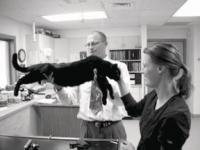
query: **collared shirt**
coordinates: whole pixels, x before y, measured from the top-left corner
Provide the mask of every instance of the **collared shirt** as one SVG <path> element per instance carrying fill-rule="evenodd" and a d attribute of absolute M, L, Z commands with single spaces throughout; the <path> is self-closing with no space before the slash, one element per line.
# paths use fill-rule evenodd
<path fill-rule="evenodd" d="M 120 99 L 121 95 L 118 85 L 118 83 L 114 80 L 107 78 L 109 82 L 112 86 L 114 95 L 114 99 L 111 99 L 109 93 L 107 99 L 107 104 L 102 106 L 103 107 L 102 111 L 101 111 L 96 114 L 93 113 L 90 108 L 90 103 L 91 87 L 92 83 L 91 81 L 87 82 L 84 83 L 75 88 L 76 87 L 68 87 L 58 92 L 59 97 L 63 97 L 62 100 L 65 96 L 65 100 L 70 101 L 75 101 L 80 104 L 79 105 L 79 111 L 77 115 L 78 118 L 88 121 L 103 121 L 107 120 L 112 121 L 116 121 L 120 120 L 124 117 L 128 115 L 122 103 L 121 98 Z M 117 64 L 121 71 L 121 75 L 123 79 L 129 88 L 130 88 L 130 78 L 128 70 L 126 64 L 125 64 L 121 62 L 112 60 L 108 58 L 103 59 L 114 64 Z"/>

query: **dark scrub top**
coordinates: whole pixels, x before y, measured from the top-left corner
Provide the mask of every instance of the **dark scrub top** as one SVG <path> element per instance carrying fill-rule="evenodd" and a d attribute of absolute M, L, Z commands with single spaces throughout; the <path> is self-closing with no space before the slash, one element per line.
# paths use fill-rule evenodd
<path fill-rule="evenodd" d="M 156 110 L 155 109 L 157 99 L 157 95 L 155 91 L 152 91 L 143 98 L 140 102 L 136 102 L 133 98 L 130 93 L 122 97 L 123 102 L 127 111 L 129 115 L 134 117 L 141 116 L 140 123 L 140 128 L 141 138 L 137 150 L 181 150 L 183 145 L 188 137 L 191 123 L 191 118 L 189 109 L 185 101 L 180 95 L 176 95 L 170 98 L 163 106 Z"/>

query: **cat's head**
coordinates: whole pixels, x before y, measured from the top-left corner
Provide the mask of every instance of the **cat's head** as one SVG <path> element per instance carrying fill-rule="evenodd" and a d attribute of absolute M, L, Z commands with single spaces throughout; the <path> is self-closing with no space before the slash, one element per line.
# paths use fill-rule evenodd
<path fill-rule="evenodd" d="M 113 64 L 111 65 L 110 66 L 108 71 L 107 69 L 107 75 L 108 77 L 117 81 L 120 79 L 120 70 L 117 65 L 118 64 Z"/>
<path fill-rule="evenodd" d="M 98 72 L 97 70 L 99 76 L 106 76 L 117 81 L 120 79 L 120 71 L 117 65 L 118 64 L 112 64 L 112 63 L 101 58 L 97 56 L 92 55 L 92 56 L 87 57 L 87 61 L 89 62 L 88 64 L 92 66 L 93 70 L 95 68 L 97 68 Z"/>

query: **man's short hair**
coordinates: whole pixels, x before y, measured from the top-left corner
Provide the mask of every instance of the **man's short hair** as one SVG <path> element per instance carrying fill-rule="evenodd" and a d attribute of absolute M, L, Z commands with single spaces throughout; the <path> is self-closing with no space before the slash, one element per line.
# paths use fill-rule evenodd
<path fill-rule="evenodd" d="M 107 37 L 103 32 L 99 31 L 94 31 L 91 33 L 96 33 L 100 35 L 102 39 L 102 41 L 106 42 L 107 44 Z"/>

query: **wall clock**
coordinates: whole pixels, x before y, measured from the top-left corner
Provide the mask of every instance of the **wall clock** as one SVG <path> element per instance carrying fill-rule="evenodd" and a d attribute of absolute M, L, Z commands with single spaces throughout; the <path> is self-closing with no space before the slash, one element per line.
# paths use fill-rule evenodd
<path fill-rule="evenodd" d="M 18 52 L 18 60 L 22 63 L 25 61 L 26 57 L 26 53 L 24 49 L 20 49 Z"/>

